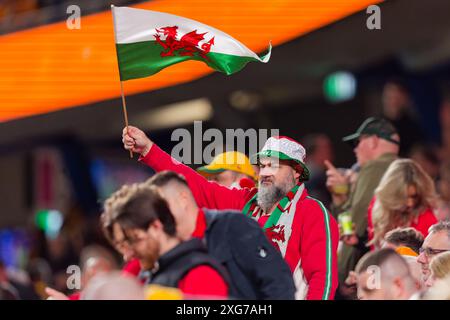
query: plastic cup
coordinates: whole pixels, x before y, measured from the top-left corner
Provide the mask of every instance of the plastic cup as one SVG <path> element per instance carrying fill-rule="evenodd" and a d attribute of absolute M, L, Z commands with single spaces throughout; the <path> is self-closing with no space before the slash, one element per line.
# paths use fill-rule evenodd
<path fill-rule="evenodd" d="M 345 235 L 352 235 L 353 233 L 353 228 L 351 216 L 347 213 L 343 213 L 338 216 L 338 220 L 342 230 L 344 236 Z"/>

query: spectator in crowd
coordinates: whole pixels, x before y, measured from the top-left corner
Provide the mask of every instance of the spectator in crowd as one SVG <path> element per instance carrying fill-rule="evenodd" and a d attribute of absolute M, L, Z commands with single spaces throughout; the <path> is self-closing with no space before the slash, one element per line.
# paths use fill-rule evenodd
<path fill-rule="evenodd" d="M 304 184 L 309 191 L 310 195 L 322 201 L 327 208 L 331 202 L 331 197 L 326 185 L 326 168 L 325 161 L 327 160 L 333 162 L 334 156 L 331 140 L 326 134 L 311 134 L 304 137 L 304 146 L 308 153 L 308 157 L 306 160 L 306 164 L 310 172 L 310 179 Z"/>
<path fill-rule="evenodd" d="M 430 269 L 429 265 L 432 258 L 437 255 L 444 252 L 450 251 L 450 221 L 441 221 L 431 227 L 428 235 L 425 239 L 421 249 L 420 250 L 420 254 L 417 259 L 420 264 L 421 264 L 422 270 L 423 281 L 426 283 L 430 275 Z"/>
<path fill-rule="evenodd" d="M 92 278 L 99 274 L 111 272 L 117 268 L 116 262 L 112 254 L 104 247 L 97 245 L 90 245 L 83 249 L 80 255 L 81 277 L 80 290 L 68 296 L 54 289 L 47 287 L 45 292 L 54 300 L 79 300 L 82 292 L 87 285 L 88 285 Z"/>
<path fill-rule="evenodd" d="M 368 250 L 366 246 L 367 238 L 367 211 L 375 190 L 387 168 L 397 157 L 399 150 L 400 138 L 395 128 L 387 120 L 378 118 L 369 118 L 365 120 L 354 134 L 344 137 L 343 141 L 353 142 L 355 146 L 354 150 L 360 169 L 353 190 L 347 195 L 332 193 L 332 198 L 333 202 L 332 209 L 336 214 L 349 214 L 354 225 L 354 230 L 353 234 L 342 236 L 343 244 L 338 254 L 340 288 L 341 294 L 345 297 L 352 293 L 347 292 L 344 281 L 364 253 Z M 344 176 L 333 166 L 328 163 L 327 180 L 327 185 L 331 191 L 335 190 L 335 186 L 346 182 L 349 183 L 348 178 Z"/>
<path fill-rule="evenodd" d="M 431 178 L 434 183 L 438 180 L 440 165 L 440 161 L 437 150 L 433 146 L 427 145 L 415 145 L 412 149 L 408 157 L 419 164 L 422 168 Z"/>
<path fill-rule="evenodd" d="M 436 280 L 443 279 L 450 276 L 450 251 L 438 254 L 432 258 L 429 267 L 430 271 L 430 275 L 425 284 L 429 287 L 433 286 Z"/>
<path fill-rule="evenodd" d="M 208 181 L 191 169 L 175 160 L 157 146 L 138 128 L 129 126 L 123 130 L 123 142 L 125 148 L 141 154 L 140 160 L 156 171 L 170 170 L 182 174 L 186 179 L 199 207 L 214 209 L 236 209 L 255 219 L 264 230 L 271 243 L 279 250 L 291 269 L 297 289 L 296 299 L 333 299 L 337 283 L 336 253 L 338 242 L 338 230 L 336 222 L 329 214 L 321 202 L 308 196 L 304 183 L 309 177 L 309 172 L 304 162 L 306 153 L 302 145 L 289 137 L 270 137 L 256 157 L 260 167 L 258 188 L 230 189 Z"/>
<path fill-rule="evenodd" d="M 432 180 L 420 166 L 412 160 L 408 159 L 398 159 L 393 162 L 383 176 L 378 187 L 376 188 L 374 197 L 368 210 L 369 244 L 380 247 L 387 232 L 398 227 L 411 227 L 421 232 L 425 238 L 428 233 L 428 229 L 437 222 L 433 210 L 436 200 L 436 196 L 434 184 Z"/>
<path fill-rule="evenodd" d="M 406 156 L 414 145 L 420 143 L 423 139 L 422 129 L 420 124 L 414 107 L 405 83 L 399 79 L 390 79 L 384 86 L 382 94 L 382 113 L 383 117 L 390 121 L 397 130 L 402 142 L 400 149 L 400 156 Z"/>
<path fill-rule="evenodd" d="M 407 262 L 397 253 L 393 249 L 387 248 L 376 251 L 370 252 L 363 256 L 356 266 L 358 299 L 363 300 L 406 300 L 412 298 L 417 292 L 416 282 L 412 276 Z"/>
<path fill-rule="evenodd" d="M 424 236 L 420 232 L 413 228 L 410 227 L 406 228 L 397 228 L 387 232 L 384 238 L 383 244 L 382 248 L 392 248 L 405 259 L 409 266 L 412 275 L 416 282 L 417 289 L 420 290 L 424 285 L 422 278 L 421 265 L 417 261 L 417 257 L 424 240 Z"/>
<path fill-rule="evenodd" d="M 395 250 L 400 254 L 407 254 L 411 256 L 418 256 L 420 248 L 421 248 L 424 240 L 424 235 L 415 229 L 410 227 L 404 228 L 399 227 L 389 231 L 385 234 L 384 239 L 383 247 L 387 248 L 391 248 Z M 404 249 L 408 247 L 411 251 Z"/>
<path fill-rule="evenodd" d="M 231 286 L 230 290 L 234 298 L 243 299 L 295 299 L 295 287 L 290 269 L 282 257 L 270 243 L 256 221 L 247 217 L 239 212 L 199 209 L 184 177 L 172 171 L 161 171 L 147 181 L 148 185 L 156 187 L 167 202 L 177 224 L 177 235 L 186 240 L 192 237 L 200 238 L 206 245 L 209 253 L 224 265 L 230 274 Z"/>
<path fill-rule="evenodd" d="M 142 268 L 151 272 L 149 283 L 178 288 L 185 294 L 220 297 L 224 298 L 228 296 L 228 277 L 227 272 L 219 262 L 207 254 L 206 249 L 200 239 L 196 238 L 184 241 L 177 237 L 175 220 L 168 207 L 155 188 L 148 187 L 143 184 L 135 184 L 130 186 L 126 185 L 105 201 L 103 219 L 103 228 L 108 239 L 113 243 L 120 243 L 131 252 L 131 257 L 138 258 Z"/>
<path fill-rule="evenodd" d="M 226 151 L 228 152 L 221 153 L 216 156 L 209 165 L 203 166 L 197 169 L 199 173 L 209 180 L 215 181 L 219 184 L 228 187 L 242 188 L 245 187 L 251 188 L 255 186 L 255 181 L 257 178 L 254 170 L 247 156 L 241 152 L 233 151 Z"/>

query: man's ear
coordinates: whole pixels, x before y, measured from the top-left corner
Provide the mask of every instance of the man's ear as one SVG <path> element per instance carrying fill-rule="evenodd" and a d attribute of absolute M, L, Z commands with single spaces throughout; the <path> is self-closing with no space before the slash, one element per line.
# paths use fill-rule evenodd
<path fill-rule="evenodd" d="M 186 209 L 187 206 L 189 202 L 189 196 L 190 196 L 187 190 L 186 190 L 183 189 L 178 191 L 178 195 L 179 199 L 178 204 L 181 208 Z"/>
<path fill-rule="evenodd" d="M 297 180 L 299 180 L 300 177 L 303 172 L 303 168 L 299 165 L 297 165 L 297 169 L 293 169 L 294 171 L 294 178 Z"/>
<path fill-rule="evenodd" d="M 160 220 L 156 219 L 158 220 L 156 220 L 150 224 L 147 230 L 148 234 L 152 236 L 153 238 L 157 238 L 159 234 L 163 231 L 163 226 Z"/>
<path fill-rule="evenodd" d="M 393 294 L 395 298 L 400 298 L 405 289 L 404 283 L 403 282 L 401 278 L 397 277 L 393 279 L 394 288 L 393 286 L 392 290 L 393 290 L 392 294 Z"/>
<path fill-rule="evenodd" d="M 371 149 L 376 149 L 378 146 L 380 138 L 377 136 L 374 135 L 370 137 L 371 141 L 370 143 Z"/>

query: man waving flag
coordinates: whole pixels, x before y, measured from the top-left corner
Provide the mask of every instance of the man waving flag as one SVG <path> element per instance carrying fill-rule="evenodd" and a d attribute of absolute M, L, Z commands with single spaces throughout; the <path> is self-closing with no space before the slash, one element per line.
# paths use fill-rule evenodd
<path fill-rule="evenodd" d="M 269 61 L 271 52 L 271 45 L 266 54 L 259 56 L 233 37 L 219 30 L 196 21 L 170 14 L 146 10 L 123 7 L 112 7 L 117 51 L 121 81 L 149 76 L 171 65 L 188 60 L 195 60 L 202 61 L 212 68 L 229 75 L 241 70 L 248 62 L 257 61 L 265 63 Z"/>

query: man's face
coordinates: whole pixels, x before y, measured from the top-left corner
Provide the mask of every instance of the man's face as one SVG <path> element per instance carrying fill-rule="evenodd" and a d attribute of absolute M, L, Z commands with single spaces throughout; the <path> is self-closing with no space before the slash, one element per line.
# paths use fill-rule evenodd
<path fill-rule="evenodd" d="M 123 256 L 123 260 L 126 262 L 130 261 L 132 258 L 133 253 L 130 246 L 126 240 L 123 232 L 122 229 L 118 223 L 114 223 L 113 226 L 112 230 L 113 234 L 112 233 L 113 239 L 113 244 L 116 250 Z"/>
<path fill-rule="evenodd" d="M 127 229 L 123 231 L 119 225 L 115 224 L 114 242 L 118 249 L 120 242 L 120 247 L 119 251 L 123 254 L 126 261 L 135 258 L 139 260 L 142 269 L 149 270 L 153 268 L 155 263 L 159 257 L 159 249 L 160 247 L 158 241 L 147 231 L 141 229 L 133 228 Z"/>
<path fill-rule="evenodd" d="M 299 177 L 299 174 L 289 165 L 277 159 L 273 158 L 262 158 L 260 161 L 259 184 L 259 188 L 265 188 L 275 186 L 280 186 L 287 183 L 294 184 L 295 186 L 295 179 Z"/>
<path fill-rule="evenodd" d="M 228 187 L 232 186 L 232 184 L 236 182 L 238 174 L 237 176 L 236 172 L 229 170 L 225 170 L 225 171 L 215 174 L 212 176 L 211 180 L 215 181 L 219 184 Z"/>
<path fill-rule="evenodd" d="M 450 241 L 446 231 L 440 231 L 431 233 L 427 236 L 420 250 L 420 254 L 417 259 L 417 260 L 421 265 L 423 280 L 425 283 L 430 276 L 429 264 L 432 258 L 436 255 L 442 252 L 450 251 Z"/>
<path fill-rule="evenodd" d="M 259 184 L 258 197 L 259 205 L 265 210 L 267 210 L 289 192 L 295 185 L 299 175 L 291 166 L 277 159 L 271 158 L 262 158 L 260 161 L 260 167 Z"/>
<path fill-rule="evenodd" d="M 374 136 L 368 136 L 362 135 L 356 143 L 354 150 L 355 155 L 357 159 L 358 164 L 361 166 L 368 162 L 368 161 L 372 160 L 373 149 L 376 137 Z"/>

